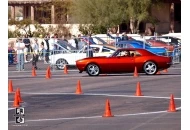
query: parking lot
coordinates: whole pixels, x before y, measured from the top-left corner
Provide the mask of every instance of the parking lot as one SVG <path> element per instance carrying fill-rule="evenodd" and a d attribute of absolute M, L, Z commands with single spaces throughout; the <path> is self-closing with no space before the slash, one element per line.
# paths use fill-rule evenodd
<path fill-rule="evenodd" d="M 8 114 L 8 122 L 9 130 L 53 130 L 53 129 L 60 130 L 106 130 L 104 129 L 114 130 L 181 130 L 181 68 L 180 64 L 177 64 L 168 69 L 168 72 L 161 72 L 161 74 L 150 76 L 140 73 L 138 77 L 134 77 L 133 73 L 115 74 L 105 74 L 95 77 L 90 77 L 86 72 L 78 73 L 78 70 L 74 67 L 68 68 L 68 74 L 64 74 L 62 69 L 61 71 L 51 70 L 52 76 L 49 80 L 45 78 L 47 65 L 40 66 L 40 69 L 36 71 L 37 76 L 32 78 L 31 71 L 31 64 L 27 63 L 25 70 L 21 72 L 15 71 L 15 66 L 9 66 L 8 78 L 12 81 L 14 91 L 19 87 L 23 102 L 19 105 L 24 108 L 25 114 L 24 118 L 25 122 L 22 124 L 15 124 L 15 108 L 13 107 L 14 97 L 14 93 L 8 93 L 8 103 L 9 109 Z M 168 112 L 170 104 L 170 97 L 173 93 L 176 108 L 177 112 Z M 105 114 L 107 102 L 108 100 L 110 104 L 110 111 L 113 117 L 101 117 Z M 135 96 L 137 85 L 139 81 L 143 96 Z M 80 83 L 82 94 L 76 94 L 78 84 L 78 80 Z"/>

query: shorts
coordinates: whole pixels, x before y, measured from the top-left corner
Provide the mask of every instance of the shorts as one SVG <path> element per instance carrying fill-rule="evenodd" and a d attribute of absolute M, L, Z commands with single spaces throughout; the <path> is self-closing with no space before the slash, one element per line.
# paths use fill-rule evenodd
<path fill-rule="evenodd" d="M 25 47 L 24 50 L 24 55 L 27 55 L 28 53 L 28 48 Z"/>

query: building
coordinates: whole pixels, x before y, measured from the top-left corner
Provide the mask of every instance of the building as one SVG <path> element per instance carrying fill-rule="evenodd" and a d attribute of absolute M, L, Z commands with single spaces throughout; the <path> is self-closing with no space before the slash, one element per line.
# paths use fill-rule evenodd
<path fill-rule="evenodd" d="M 19 6 L 23 8 L 23 19 L 29 18 L 33 21 L 37 21 L 41 24 L 56 24 L 60 23 L 67 24 L 71 24 L 68 19 L 69 19 L 67 13 L 63 16 L 57 16 L 57 14 L 55 18 L 56 9 L 54 5 L 52 4 L 52 0 L 8 0 L 8 4 L 11 8 L 11 18 L 14 19 L 15 17 L 15 7 Z M 163 0 L 164 4 L 161 10 L 154 7 L 152 7 L 150 11 L 151 15 L 156 17 L 157 18 L 159 22 L 158 23 L 155 27 L 155 31 L 159 33 L 177 32 L 181 32 L 181 0 Z M 141 22 L 140 25 L 139 30 L 142 32 L 148 28 L 148 27 L 153 26 L 151 23 L 145 23 Z M 124 24 L 120 24 L 120 32 L 126 31 L 129 29 L 129 25 Z M 44 11 L 42 8 L 40 11 L 40 8 L 43 4 L 48 5 L 49 10 Z M 61 18 L 61 23 L 57 18 L 56 20 L 57 17 Z"/>
<path fill-rule="evenodd" d="M 56 8 L 55 7 L 52 3 L 52 0 L 8 0 L 8 6 L 12 7 L 11 8 L 11 19 L 15 19 L 15 8 L 17 7 L 21 7 L 23 11 L 23 19 L 30 18 L 32 22 L 36 21 L 40 23 L 41 24 L 55 24 L 57 23 L 55 15 Z M 63 21 L 66 23 L 67 21 L 65 16 Z"/>

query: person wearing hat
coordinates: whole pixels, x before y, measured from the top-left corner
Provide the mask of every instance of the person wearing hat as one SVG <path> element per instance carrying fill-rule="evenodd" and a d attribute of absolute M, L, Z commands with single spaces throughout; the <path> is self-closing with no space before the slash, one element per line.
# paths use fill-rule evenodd
<path fill-rule="evenodd" d="M 16 70 L 20 70 L 18 71 L 24 70 L 24 51 L 25 45 L 22 41 L 22 38 L 18 38 L 16 41 L 15 45 L 15 49 L 17 54 L 17 61 Z"/>

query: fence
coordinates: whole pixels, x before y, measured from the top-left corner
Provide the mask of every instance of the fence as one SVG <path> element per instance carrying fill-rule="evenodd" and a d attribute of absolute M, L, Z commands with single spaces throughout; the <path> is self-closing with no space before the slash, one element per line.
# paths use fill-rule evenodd
<path fill-rule="evenodd" d="M 97 48 L 93 48 L 93 49 L 88 46 L 85 49 L 84 46 L 88 44 L 87 43 L 91 44 L 97 44 L 112 45 L 112 48 L 106 47 L 108 48 L 98 48 L 99 50 L 97 51 L 104 51 L 104 54 L 94 53 L 93 52 L 93 56 L 107 56 L 114 52 L 114 45 L 116 49 L 117 48 L 117 44 L 115 44 L 115 39 L 112 39 L 108 37 L 99 37 L 93 36 L 93 41 L 94 43 L 87 37 L 83 38 L 77 38 L 81 40 L 81 41 L 82 42 L 78 43 L 78 48 L 77 50 L 74 41 L 68 40 L 71 43 L 69 44 L 65 41 L 63 39 L 59 39 L 60 43 L 54 43 L 55 45 L 54 51 L 50 52 L 41 51 L 39 52 L 39 56 L 37 64 L 38 68 L 42 70 L 46 70 L 47 67 L 50 66 L 52 67 L 52 70 L 63 70 L 66 64 L 68 65 L 75 66 L 75 62 L 78 58 L 79 59 L 92 56 L 91 50 L 96 51 Z M 173 65 L 181 62 L 181 51 L 180 44 L 176 43 L 172 45 L 171 44 L 172 41 L 170 37 L 152 37 L 146 42 L 144 41 L 146 41 L 145 37 L 139 37 L 135 36 L 133 37 L 129 37 L 130 40 L 136 39 L 140 40 L 141 38 L 143 48 L 147 47 L 146 46 L 146 45 L 158 47 L 162 45 L 157 45 L 157 40 L 165 40 L 165 42 L 162 42 L 166 45 L 164 47 L 168 49 L 168 50 L 171 49 L 167 54 L 168 56 L 172 56 L 173 61 Z M 8 53 L 9 65 L 10 69 L 8 70 L 13 70 L 14 72 L 16 68 L 15 65 L 17 62 L 17 58 L 16 53 L 13 49 L 9 49 Z M 32 66 L 32 52 L 28 52 L 27 54 L 29 62 L 25 63 L 24 62 L 25 70 L 31 70 Z M 29 40 L 33 41 L 33 38 Z M 72 62 L 71 59 L 75 59 Z M 47 54 L 49 55 L 47 59 Z M 172 46 L 173 46 L 173 50 L 172 51 Z M 68 58 L 66 60 L 65 56 L 66 57 Z M 48 60 L 49 57 L 49 62 Z"/>

